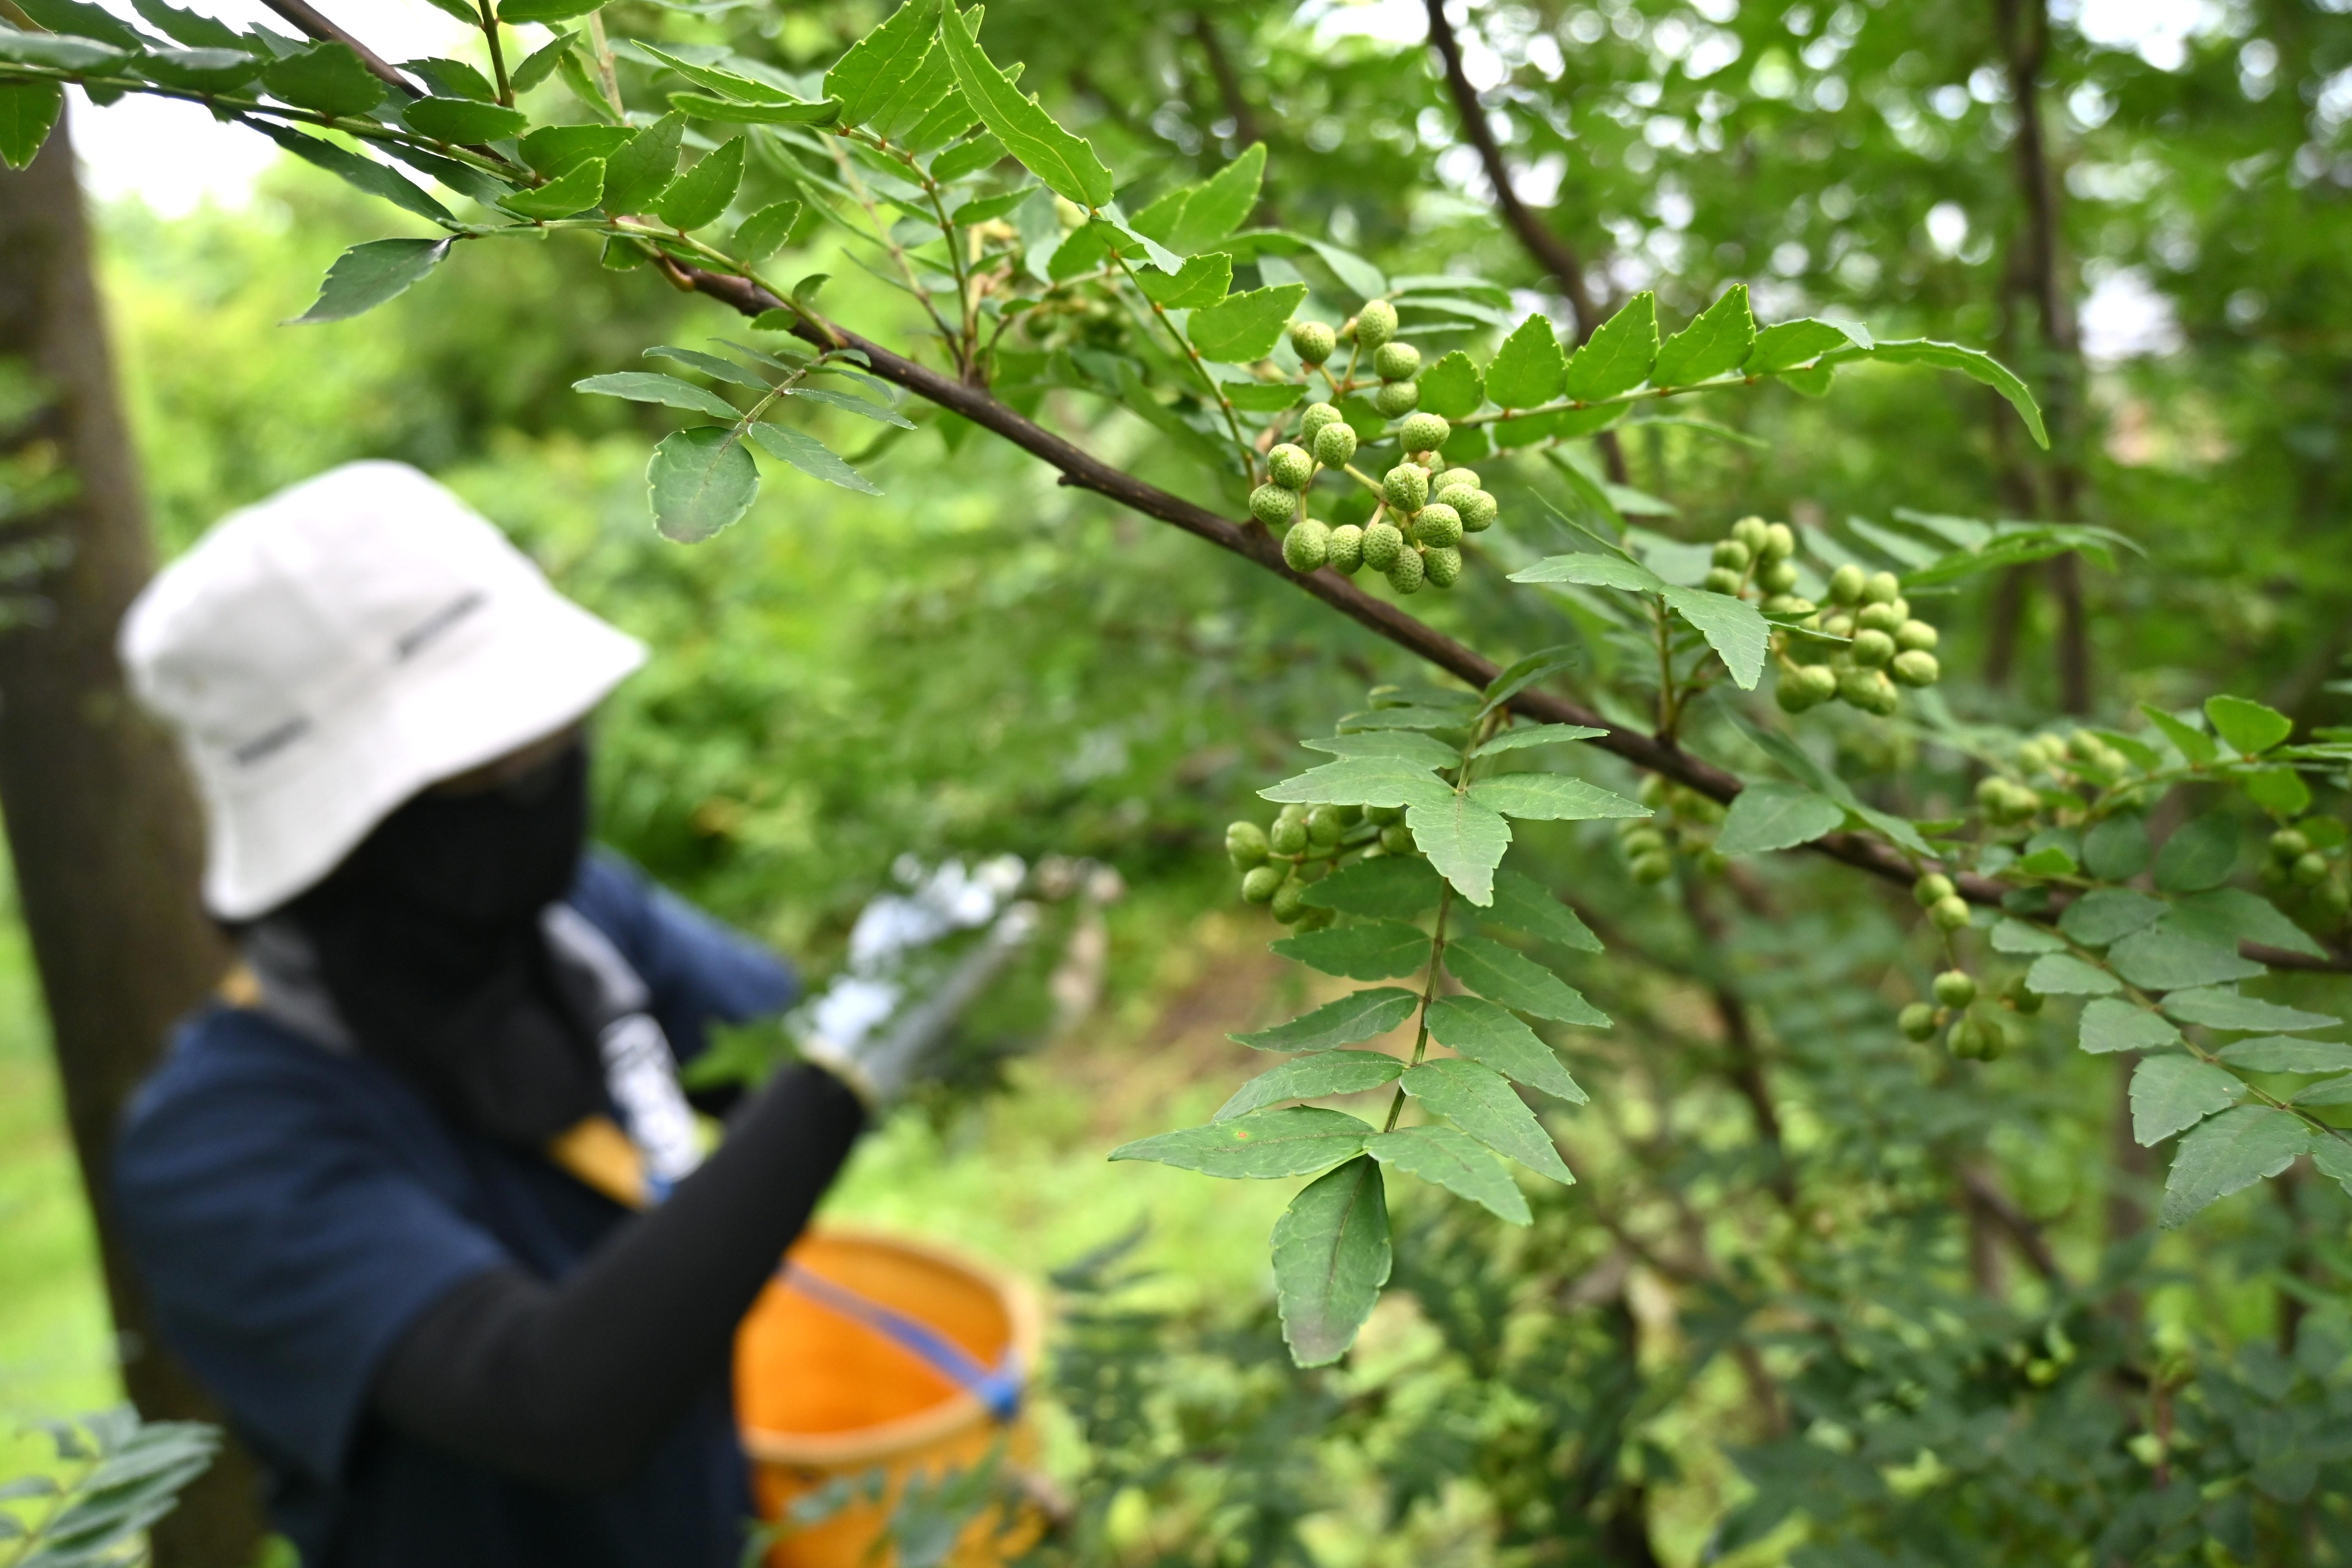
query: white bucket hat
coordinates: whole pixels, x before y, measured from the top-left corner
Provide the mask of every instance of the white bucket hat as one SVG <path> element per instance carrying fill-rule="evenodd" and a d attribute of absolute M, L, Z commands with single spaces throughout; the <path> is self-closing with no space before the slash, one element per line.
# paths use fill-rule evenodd
<path fill-rule="evenodd" d="M 646 658 L 643 645 L 560 595 L 525 556 L 448 489 L 405 464 L 374 461 L 336 468 L 224 520 L 143 590 L 121 625 L 118 647 L 138 697 L 177 731 L 203 796 L 209 829 L 204 897 L 217 916 L 236 921 L 263 913 L 324 877 L 390 812 L 425 786 L 478 766 L 580 719 Z"/>

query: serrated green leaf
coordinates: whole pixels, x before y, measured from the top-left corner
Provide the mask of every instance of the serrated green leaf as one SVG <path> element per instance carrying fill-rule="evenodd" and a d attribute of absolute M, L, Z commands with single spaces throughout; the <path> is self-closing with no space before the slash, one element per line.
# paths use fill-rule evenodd
<path fill-rule="evenodd" d="M 839 116 L 839 103 L 829 99 L 816 101 L 760 102 L 676 90 L 667 96 L 672 108 L 692 119 L 727 124 L 830 125 Z"/>
<path fill-rule="evenodd" d="M 1285 1101 L 1364 1091 L 1394 1080 L 1404 1069 L 1404 1064 L 1394 1058 L 1379 1052 L 1331 1049 L 1286 1062 L 1248 1080 L 1213 1114 L 1213 1121 L 1223 1121 Z"/>
<path fill-rule="evenodd" d="M 1442 881 L 1434 870 L 1418 857 L 1389 856 L 1363 860 L 1308 887 L 1302 900 L 1309 908 L 1321 908 L 1370 918 L 1409 920 L 1435 907 L 1441 898 Z"/>
<path fill-rule="evenodd" d="M 1159 237 L 1173 250 L 1190 255 L 1224 240 L 1242 226 L 1257 204 L 1266 156 L 1265 142 L 1254 142 L 1217 174 L 1192 190 L 1166 235 Z"/>
<path fill-rule="evenodd" d="M 2193 764 L 2210 763 L 2219 756 L 2218 749 L 2212 738 L 2186 721 L 2151 704 L 2142 702 L 2139 710 L 2181 752 L 2184 758 Z"/>
<path fill-rule="evenodd" d="M 937 45 L 939 0 L 908 0 L 851 47 L 828 71 L 824 81 L 824 93 L 842 103 L 841 124 L 853 127 L 896 117 L 908 108 L 908 96 L 919 89 L 944 94 L 946 82 L 934 73 L 927 80 L 922 67 Z"/>
<path fill-rule="evenodd" d="M 1659 352 L 1654 295 L 1646 291 L 1637 294 L 1595 331 L 1570 360 L 1566 368 L 1564 392 L 1570 400 L 1589 402 L 1627 392 L 1647 381 Z"/>
<path fill-rule="evenodd" d="M 698 426 L 673 432 L 656 447 L 646 471 L 649 498 L 659 532 L 674 541 L 689 543 L 704 542 L 742 517 L 757 496 L 759 479 L 756 464 L 730 428 Z"/>
<path fill-rule="evenodd" d="M 445 226 L 455 222 L 453 216 L 436 199 L 389 167 L 326 141 L 265 120 L 252 119 L 245 122 L 295 155 L 333 174 L 357 188 Z"/>
<path fill-rule="evenodd" d="M 395 298 L 432 271 L 446 255 L 453 241 L 402 238 L 365 242 L 344 252 L 330 268 L 316 301 L 296 322 L 311 324 L 353 317 Z"/>
<path fill-rule="evenodd" d="M 2121 983 L 2106 971 L 2066 953 L 2048 953 L 2037 959 L 2025 978 L 2026 988 L 2040 995 L 2101 995 L 2121 990 Z"/>
<path fill-rule="evenodd" d="M 2215 1201 L 2279 1172 L 2309 1149 L 2309 1137 L 2304 1122 L 2290 1113 L 2261 1106 L 2242 1106 L 2212 1118 L 2182 1141 L 2174 1158 L 2159 1215 L 2159 1226 L 2172 1229 Z"/>
<path fill-rule="evenodd" d="M 1425 765 L 1388 757 L 1343 758 L 1311 769 L 1258 792 L 1262 798 L 1279 803 L 1348 805 L 1393 807 L 1423 804 L 1441 805 L 1454 798 L 1453 789 L 1436 778 Z"/>
<path fill-rule="evenodd" d="M 1226 298 L 1231 286 L 1233 258 L 1222 252 L 1193 256 L 1174 276 L 1151 268 L 1137 272 L 1136 283 L 1149 300 L 1171 309 L 1198 310 L 1211 307 Z"/>
<path fill-rule="evenodd" d="M 2230 951 L 2160 928 L 2138 931 L 2116 942 L 2106 953 L 2109 966 L 2126 982 L 2150 991 L 2160 992 L 2205 987 L 2265 973 L 2264 966 Z"/>
<path fill-rule="evenodd" d="M 1660 349 L 1649 379 L 1658 386 L 1680 386 L 1711 379 L 1738 368 L 1748 354 L 1757 335 L 1745 284 L 1737 284 Z"/>
<path fill-rule="evenodd" d="M 2339 1133 L 2320 1132 L 2310 1137 L 2309 1151 L 2315 1167 L 2324 1175 L 2337 1182 L 2348 1194 L 2352 1194 L 2352 1145 Z"/>
<path fill-rule="evenodd" d="M 1572 1025 L 1606 1028 L 1612 1022 L 1559 976 L 1516 950 L 1486 938 L 1465 934 L 1450 938 L 1444 954 L 1444 967 L 1469 989 L 1505 1006 Z"/>
<path fill-rule="evenodd" d="M 1576 552 L 1549 557 L 1510 574 L 1512 582 L 1535 584 L 1565 583 L 1644 592 L 1662 592 L 1669 585 L 1647 567 L 1626 557 L 1595 552 Z"/>
<path fill-rule="evenodd" d="M 1303 1189 L 1277 1221 L 1271 1237 L 1277 1309 L 1295 1363 L 1303 1367 L 1328 1364 L 1347 1352 L 1389 1277 L 1392 1259 L 1390 1226 L 1380 1165 L 1363 1157 L 1324 1175 Z"/>
<path fill-rule="evenodd" d="M 526 163 L 536 171 L 551 177 L 560 176 L 589 160 L 605 161 L 629 142 L 635 133 L 624 126 L 594 125 L 544 126 L 528 133 L 517 143 Z"/>
<path fill-rule="evenodd" d="M 1227 1037 L 1255 1049 L 1283 1052 L 1321 1051 L 1367 1039 L 1389 1032 L 1411 1017 L 1420 1000 L 1413 993 L 1396 987 L 1380 987 L 1358 991 L 1279 1026 L 1248 1034 L 1237 1034 Z"/>
<path fill-rule="evenodd" d="M 2100 889 L 2090 891 L 2067 907 L 2057 923 L 2067 937 L 2086 947 L 2103 947 L 2155 923 L 2166 915 L 2168 905 L 2126 889 Z"/>
<path fill-rule="evenodd" d="M 2029 389 L 2020 377 L 1982 351 L 1928 340 L 1880 342 L 1862 352 L 1879 363 L 1923 364 L 1958 372 L 1999 393 L 2016 411 L 2038 446 L 2047 449 L 2050 444 L 2042 414 Z"/>
<path fill-rule="evenodd" d="M 1474 757 L 1484 757 L 1542 746 L 1572 742 L 1606 736 L 1608 730 L 1570 724 L 1546 724 L 1534 726 L 1518 726 L 1504 731 L 1480 745 L 1472 753 Z"/>
<path fill-rule="evenodd" d="M 2326 950 L 2267 900 L 2247 889 L 2224 887 L 2177 897 L 2162 924 L 2187 936 L 2231 950 L 2242 940 L 2315 957 L 2326 957 Z"/>
<path fill-rule="evenodd" d="M 1192 312 L 1185 331 L 1195 348 L 1209 358 L 1234 363 L 1247 363 L 1271 354 L 1291 316 L 1307 293 L 1304 284 L 1280 284 L 1228 296 L 1211 306 Z"/>
<path fill-rule="evenodd" d="M 1541 314 L 1528 316 L 1503 342 L 1485 374 L 1485 396 L 1505 409 L 1535 407 L 1560 395 L 1565 380 L 1567 363 L 1554 325 Z"/>
<path fill-rule="evenodd" d="M 1493 906 L 1482 912 L 1481 919 L 1581 952 L 1600 952 L 1604 946 L 1576 912 L 1531 879 L 1516 871 L 1499 870 L 1495 876 Z"/>
<path fill-rule="evenodd" d="M 2293 1097 L 2293 1103 L 2302 1106 L 2327 1106 L 2352 1103 L 2352 1073 L 2343 1077 L 2328 1079 L 2314 1085 Z"/>
<path fill-rule="evenodd" d="M 1221 390 L 1237 410 L 1246 413 L 1267 413 L 1277 412 L 1293 406 L 1306 396 L 1307 388 L 1302 384 L 1292 383 L 1223 383 Z"/>
<path fill-rule="evenodd" d="M 2352 1071 L 2352 1044 L 2301 1039 L 2275 1034 L 2240 1041 L 2224 1047 L 2218 1054 L 2221 1060 L 2244 1070 L 2312 1075 Z"/>
<path fill-rule="evenodd" d="M 441 142 L 461 144 L 492 142 L 518 135 L 529 122 L 527 117 L 516 110 L 492 103 L 477 102 L 467 99 L 431 97 L 407 104 L 401 116 L 415 132 Z"/>
<path fill-rule="evenodd" d="M 385 83 L 373 74 L 349 47 L 339 42 L 315 43 L 301 52 L 269 63 L 262 71 L 262 79 L 269 93 L 285 102 L 338 117 L 358 117 L 377 107 L 388 90 Z"/>
<path fill-rule="evenodd" d="M 1431 937 L 1416 926 L 1395 920 L 1382 920 L 1352 926 L 1342 926 L 1295 935 L 1272 943 L 1272 951 L 1327 973 L 1359 980 L 1377 980 L 1412 974 L 1428 961 Z"/>
<path fill-rule="evenodd" d="M 674 178 L 685 125 L 684 116 L 674 111 L 637 132 L 632 140 L 608 158 L 604 197 L 604 210 L 616 216 L 646 214 Z"/>
<path fill-rule="evenodd" d="M 2085 1005 L 2080 1020 L 2078 1044 L 2089 1055 L 2163 1049 L 2181 1044 L 2180 1033 L 2158 1016 L 2126 1001 L 2103 997 Z"/>
<path fill-rule="evenodd" d="M 1843 807 L 1804 786 L 1770 781 L 1749 784 L 1734 798 L 1716 842 L 1717 853 L 1730 857 L 1778 850 L 1810 843 L 1841 826 L 1846 818 Z"/>
<path fill-rule="evenodd" d="M 1367 710 L 1343 716 L 1337 725 L 1342 735 L 1385 731 L 1444 731 L 1467 729 L 1470 715 L 1454 710 L 1415 706 Z"/>
<path fill-rule="evenodd" d="M 1552 1048 L 1516 1015 L 1495 1003 L 1477 996 L 1450 996 L 1434 1001 L 1425 1016 L 1432 1037 L 1459 1055 L 1480 1063 L 1520 1083 L 1571 1103 L 1586 1103 L 1587 1095 L 1568 1072 Z"/>
<path fill-rule="evenodd" d="M 1426 1061 L 1408 1070 L 1398 1081 L 1404 1091 L 1429 1110 L 1448 1119 L 1465 1133 L 1491 1149 L 1562 1184 L 1573 1185 L 1574 1178 L 1536 1116 L 1499 1074 L 1473 1061 L 1458 1058 Z"/>
<path fill-rule="evenodd" d="M 1360 1152 L 1372 1129 L 1360 1119 L 1324 1108 L 1289 1107 L 1164 1133 L 1123 1144 L 1108 1154 L 1109 1161 L 1144 1161 L 1172 1165 L 1226 1179 L 1273 1179 L 1323 1170 Z"/>
<path fill-rule="evenodd" d="M 1827 322 L 1807 319 L 1780 323 L 1760 330 L 1739 368 L 1750 374 L 1777 374 L 1814 360 L 1825 353 L 1852 346 L 1853 341 L 1845 330 Z"/>
<path fill-rule="evenodd" d="M 672 183 L 655 204 L 656 213 L 669 226 L 685 233 L 715 222 L 730 206 L 740 184 L 745 153 L 745 138 L 737 136 L 709 153 Z"/>
<path fill-rule="evenodd" d="M 933 181 L 944 184 L 981 172 L 1003 161 L 1008 156 L 1002 143 L 992 135 L 984 133 L 940 153 L 930 166 Z M 1036 187 L 1027 187 L 1023 194 L 1024 197 L 1033 193 Z"/>
<path fill-rule="evenodd" d="M 2012 918 L 2005 916 L 1996 921 L 1989 935 L 1990 943 L 1997 952 L 2017 955 L 2063 952 L 2065 948 L 2065 942 L 2054 933 Z"/>
<path fill-rule="evenodd" d="M 2244 756 L 2254 756 L 2284 742 L 2293 731 L 2293 720 L 2261 702 L 2227 695 L 2220 695 L 2208 699 L 2203 709 L 2218 735 Z"/>
<path fill-rule="evenodd" d="M 583 16 L 600 8 L 605 0 L 501 0 L 499 9 L 499 21 L 511 26 L 534 23 L 549 24 Z"/>
<path fill-rule="evenodd" d="M 118 65 L 125 59 L 124 49 L 89 37 L 21 31 L 13 26 L 0 25 L 0 59 L 46 66 L 69 71 L 101 69 Z M 131 38 L 129 48 L 139 48 L 135 37 L 117 22 L 112 25 Z"/>
<path fill-rule="evenodd" d="M 1659 590 L 1664 601 L 1700 633 L 1722 660 L 1738 688 L 1752 691 L 1759 681 L 1769 645 L 1770 629 L 1755 605 L 1738 597 L 1700 589 L 1669 584 Z"/>
<path fill-rule="evenodd" d="M 145 22 L 175 41 L 191 48 L 242 49 L 246 41 L 236 30 L 215 19 L 154 0 L 132 0 L 133 8 Z"/>
<path fill-rule="evenodd" d="M 842 488 L 877 496 L 883 492 L 853 467 L 814 438 L 792 427 L 762 421 L 751 425 L 749 434 L 765 453 L 809 476 Z"/>
<path fill-rule="evenodd" d="M 2182 1021 L 2221 1030 L 2303 1033 L 2338 1027 L 2343 1021 L 2332 1016 L 2245 996 L 2231 988 L 2217 987 L 2179 991 L 2162 999 L 2164 1012 Z"/>
<path fill-rule="evenodd" d="M 1065 130 L 1030 96 L 1024 96 L 1003 78 L 977 44 L 971 21 L 951 4 L 942 7 L 939 37 L 962 96 L 1013 156 L 1056 194 L 1089 208 L 1100 208 L 1113 198 L 1115 185 L 1111 174 L 1087 142 Z"/>
<path fill-rule="evenodd" d="M 1367 1141 L 1366 1152 L 1382 1164 L 1428 1181 L 1483 1206 L 1510 1224 L 1530 1225 L 1533 1215 L 1508 1172 L 1482 1145 L 1453 1127 L 1425 1124 L 1381 1133 Z"/>
<path fill-rule="evenodd" d="M 1582 662 L 1583 652 L 1580 645 L 1567 644 L 1539 649 L 1519 658 L 1498 672 L 1483 689 L 1477 711 L 1481 717 L 1502 707 L 1521 691 L 1543 679 Z M 1486 749 L 1507 750 L 1512 748 L 1498 744 L 1499 738 L 1488 743 Z M 1596 736 L 1607 732 L 1594 730 L 1589 733 Z M 1546 728 L 1557 730 L 1570 727 L 1554 725 Z"/>
<path fill-rule="evenodd" d="M 671 375 L 654 372 L 628 371 L 595 375 L 572 384 L 573 391 L 695 410 L 731 422 L 740 416 L 738 409 L 716 394 Z"/>
<path fill-rule="evenodd" d="M 730 247 L 732 253 L 744 261 L 758 262 L 782 247 L 804 208 L 802 203 L 793 199 L 772 204 L 751 215 L 739 226 Z"/>
<path fill-rule="evenodd" d="M 2143 817 L 2126 813 L 2105 817 L 2086 830 L 2083 837 L 2084 865 L 2093 877 L 2116 882 L 2131 878 L 2146 868 L 2152 855 Z"/>
<path fill-rule="evenodd" d="M 591 159 L 576 163 L 563 174 L 539 187 L 514 192 L 499 199 L 499 206 L 529 219 L 549 220 L 564 218 L 600 205 L 604 199 L 607 164 L 601 159 Z"/>
<path fill-rule="evenodd" d="M 1507 820 L 1481 804 L 1450 791 L 1443 801 L 1414 802 L 1408 805 L 1406 823 L 1417 847 L 1436 870 L 1473 904 L 1483 907 L 1492 902 L 1492 874 L 1507 849 L 1511 836 Z"/>
<path fill-rule="evenodd" d="M 1302 740 L 1302 747 L 1345 758 L 1393 759 L 1423 769 L 1451 769 L 1460 764 L 1459 752 L 1418 730 L 1378 730 Z"/>
<path fill-rule="evenodd" d="M 13 171 L 27 167 L 48 136 L 62 112 L 63 90 L 58 83 L 34 81 L 0 86 L 0 161 Z"/>
<path fill-rule="evenodd" d="M 1544 773 L 1522 773 L 1491 776 L 1471 784 L 1468 793 L 1474 802 L 1505 816 L 1524 820 L 1582 821 L 1650 816 L 1651 809 L 1583 780 L 1562 774 Z"/>
<path fill-rule="evenodd" d="M 2217 813 L 2193 818 L 2178 829 L 2158 851 L 2154 864 L 2157 888 L 2167 892 L 2194 892 L 2219 886 L 2235 868 L 2241 830 L 2234 821 Z"/>
<path fill-rule="evenodd" d="M 536 87 L 569 58 L 577 38 L 576 33 L 561 33 L 529 55 L 516 66 L 510 74 L 510 85 L 517 93 L 526 92 Z"/>
<path fill-rule="evenodd" d="M 1484 400 L 1484 380 L 1474 361 L 1461 350 L 1447 353 L 1421 374 L 1419 409 L 1451 419 L 1458 419 L 1475 413 Z"/>
<path fill-rule="evenodd" d="M 2146 1058 L 2137 1064 L 2130 1082 L 2129 1100 L 2135 1141 L 2145 1147 L 2155 1143 L 2237 1103 L 2246 1091 L 2246 1084 L 2227 1071 L 2186 1055 L 2169 1054 Z"/>

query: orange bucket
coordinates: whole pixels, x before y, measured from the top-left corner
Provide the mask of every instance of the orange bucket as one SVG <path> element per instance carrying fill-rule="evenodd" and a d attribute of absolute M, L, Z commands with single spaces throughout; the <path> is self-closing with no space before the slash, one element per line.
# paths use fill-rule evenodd
<path fill-rule="evenodd" d="M 1042 1339 L 1041 1315 L 1034 1293 L 1019 1280 L 934 1247 L 875 1233 L 831 1227 L 804 1234 L 738 1329 L 734 1372 L 736 1413 L 761 1517 L 777 1521 L 797 1500 L 841 1478 L 856 1481 L 879 1473 L 884 1484 L 878 1500 L 863 1491 L 818 1523 L 784 1531 L 770 1552 L 772 1568 L 890 1568 L 896 1554 L 871 1555 L 908 1479 L 973 1466 L 1002 1441 L 1015 1465 L 1029 1458 L 1035 1444 L 1025 1418 L 983 1397 L 1037 1368 Z M 992 1510 L 970 1526 L 950 1561 L 956 1568 L 991 1568 L 1034 1541 L 1036 1521 L 1011 1531 Z M 995 1389 L 969 1387 L 972 1368 L 998 1373 Z"/>

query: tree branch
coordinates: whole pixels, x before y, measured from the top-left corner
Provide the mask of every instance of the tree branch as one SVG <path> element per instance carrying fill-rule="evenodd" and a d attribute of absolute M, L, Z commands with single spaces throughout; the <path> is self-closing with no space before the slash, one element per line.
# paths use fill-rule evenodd
<path fill-rule="evenodd" d="M 270 9 L 314 40 L 336 42 L 350 47 L 373 74 L 411 98 L 423 98 L 424 92 L 384 59 L 303 0 L 264 0 Z"/>

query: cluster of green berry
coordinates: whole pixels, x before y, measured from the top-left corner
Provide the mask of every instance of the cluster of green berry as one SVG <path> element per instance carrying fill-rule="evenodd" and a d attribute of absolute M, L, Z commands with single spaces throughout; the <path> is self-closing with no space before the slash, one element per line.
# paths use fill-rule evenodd
<path fill-rule="evenodd" d="M 1645 886 L 1664 882 L 1674 875 L 1674 855 L 1678 851 L 1698 857 L 1702 868 L 1718 869 L 1723 862 L 1713 851 L 1713 831 L 1725 819 L 1725 807 L 1706 796 L 1654 774 L 1643 780 L 1639 799 L 1655 814 L 1648 818 L 1625 818 L 1618 824 L 1619 843 L 1633 881 Z"/>
<path fill-rule="evenodd" d="M 1416 409 L 1421 393 L 1416 378 L 1421 368 L 1421 353 L 1415 345 L 1396 340 L 1399 320 L 1394 305 L 1385 300 L 1369 300 L 1353 320 L 1337 332 L 1328 323 L 1302 319 L 1290 324 L 1289 341 L 1304 364 L 1320 367 L 1330 359 L 1342 341 L 1351 341 L 1355 347 L 1348 374 L 1351 383 L 1366 354 L 1370 354 L 1370 367 L 1381 384 L 1373 397 L 1373 405 L 1383 418 L 1399 419 Z"/>
<path fill-rule="evenodd" d="M 2277 829 L 2270 837 L 2268 856 L 2261 876 L 2265 883 L 2275 889 L 2298 891 L 2310 902 L 2312 913 L 2325 925 L 2339 924 L 2352 910 L 2352 885 L 2347 885 L 2343 864 L 2347 837 L 2340 822 L 2323 816 Z"/>
<path fill-rule="evenodd" d="M 2027 738 L 2017 746 L 2013 759 L 2025 782 L 1997 774 L 1989 775 L 1977 784 L 1974 796 L 1988 823 L 1996 826 L 2011 827 L 2032 823 L 2048 804 L 2032 780 L 2044 778 L 2053 789 L 2071 793 L 2078 784 L 2104 786 L 2123 778 L 2131 769 L 2130 760 L 2107 741 L 2087 729 L 2064 734 L 2051 732 Z"/>
<path fill-rule="evenodd" d="M 1931 985 L 1932 1000 L 1907 1005 L 1898 1015 L 1898 1029 L 1908 1039 L 1923 1042 L 1945 1030 L 1948 1050 L 1958 1059 L 1992 1060 L 2006 1053 L 2011 1043 L 2011 1031 L 1997 1010 L 1977 1007 L 1981 992 L 1977 978 L 1955 965 L 1936 975 Z M 1918 879 L 1912 891 L 1931 922 L 1947 939 L 1970 923 L 1970 910 L 1949 877 L 1932 872 Z M 1997 1001 L 2000 1009 L 2028 1016 L 2039 1011 L 2043 999 L 2025 987 L 2020 976 L 2004 988 Z"/>
<path fill-rule="evenodd" d="M 1828 584 L 1829 607 L 1816 611 L 1801 598 L 1794 602 L 1808 611 L 1801 626 L 1831 637 L 1848 639 L 1826 663 L 1799 663 L 1788 653 L 1789 634 L 1782 633 L 1778 701 L 1785 710 L 1797 713 L 1834 699 L 1880 717 L 1892 714 L 1899 701 L 1898 685 L 1924 689 L 1940 680 L 1940 666 L 1933 652 L 1939 636 L 1933 625 L 1913 617 L 1895 574 L 1890 572 L 1869 574 L 1850 562 L 1835 570 Z"/>
<path fill-rule="evenodd" d="M 1245 819 L 1228 824 L 1224 841 L 1229 861 L 1242 875 L 1240 892 L 1245 902 L 1265 905 L 1277 921 L 1304 930 L 1321 929 L 1336 918 L 1332 910 L 1306 905 L 1307 889 L 1337 868 L 1344 858 L 1370 859 L 1418 852 L 1401 807 L 1366 807 L 1326 805 L 1285 805 L 1269 828 Z"/>
<path fill-rule="evenodd" d="M 1358 439 L 1339 409 L 1327 402 L 1309 405 L 1302 416 L 1301 437 L 1312 448 L 1285 442 L 1268 452 L 1269 480 L 1251 496 L 1252 514 L 1269 527 L 1284 526 L 1283 558 L 1291 569 L 1304 574 L 1326 565 L 1348 576 L 1367 566 L 1382 573 L 1400 594 L 1416 593 L 1425 584 L 1448 588 L 1459 580 L 1463 565 L 1460 545 L 1465 535 L 1491 526 L 1500 512 L 1495 498 L 1481 488 L 1479 475 L 1468 468 L 1437 469 L 1435 453 L 1452 433 L 1446 421 L 1434 414 L 1409 414 L 1398 432 L 1407 459 L 1390 469 L 1380 483 L 1381 501 L 1369 523 L 1332 526 L 1306 515 L 1304 492 L 1321 468 L 1343 466 L 1355 453 Z"/>

